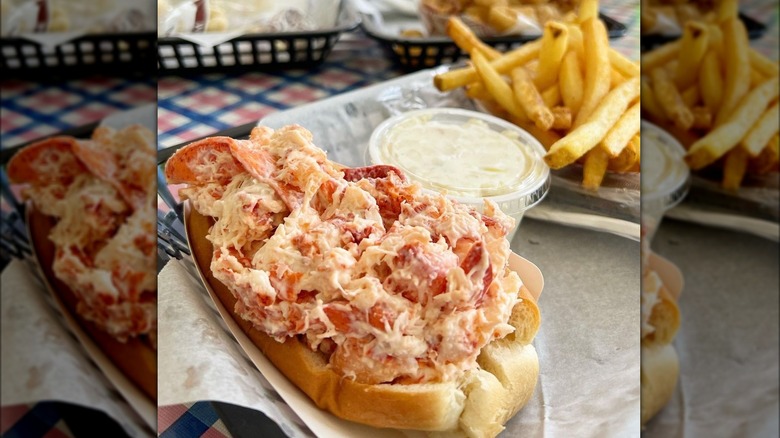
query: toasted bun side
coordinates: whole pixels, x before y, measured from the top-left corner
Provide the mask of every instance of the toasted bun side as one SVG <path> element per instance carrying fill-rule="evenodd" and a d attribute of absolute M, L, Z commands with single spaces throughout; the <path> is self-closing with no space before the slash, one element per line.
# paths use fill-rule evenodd
<path fill-rule="evenodd" d="M 677 383 L 679 372 L 679 363 L 676 351 L 672 345 L 662 345 L 664 346 L 641 347 L 641 423 L 645 423 L 659 412 L 669 401 Z"/>
<path fill-rule="evenodd" d="M 539 308 L 536 301 L 525 286 L 521 286 L 519 290 L 519 296 L 522 300 L 514 306 L 508 323 L 515 327 L 515 332 L 507 337 L 520 345 L 530 344 L 533 340 L 541 325 L 541 317 Z"/>
<path fill-rule="evenodd" d="M 522 345 L 508 340 L 504 339 L 495 341 L 484 347 L 478 359 L 482 372 L 494 377 L 501 384 L 501 390 L 492 390 L 490 396 L 494 402 L 493 406 L 483 403 L 478 399 L 469 394 L 466 404 L 466 408 L 460 422 L 461 428 L 472 438 L 493 437 L 504 428 L 504 424 L 518 412 L 532 397 L 539 374 L 539 365 L 537 353 L 533 345 Z M 471 416 L 465 415 L 472 412 Z"/>
<path fill-rule="evenodd" d="M 535 348 L 508 337 L 491 343 L 482 349 L 478 362 L 482 368 L 465 374 L 459 382 L 419 384 L 389 384 L 367 385 L 342 377 L 328 367 L 325 355 L 311 349 L 295 337 L 280 343 L 254 328 L 252 324 L 234 313 L 236 299 L 226 286 L 213 277 L 210 266 L 213 249 L 211 243 L 205 238 L 212 221 L 191 209 L 186 219 L 192 255 L 209 286 L 240 328 L 277 368 L 320 407 L 343 419 L 381 428 L 412 429 L 442 432 L 436 436 L 494 437 L 503 429 L 503 424 L 531 398 L 538 376 L 538 359 Z M 513 310 L 538 315 L 538 308 L 526 289 L 520 293 L 525 298 Z M 527 325 L 523 330 L 535 332 L 538 328 L 538 320 Z"/>
<path fill-rule="evenodd" d="M 672 342 L 680 326 L 680 311 L 676 300 L 670 293 L 666 287 L 662 286 L 658 294 L 659 300 L 654 307 L 648 322 L 655 328 L 654 332 L 647 335 L 642 339 L 642 344 L 646 346 L 661 346 L 669 344 Z"/>
<path fill-rule="evenodd" d="M 41 270 L 52 292 L 77 322 L 80 327 L 115 366 L 152 401 L 157 401 L 157 353 L 149 343 L 138 338 L 132 338 L 124 342 L 120 342 L 92 322 L 81 317 L 76 310 L 78 298 L 66 284 L 57 278 L 52 269 L 55 252 L 55 245 L 48 238 L 52 228 L 56 223 L 56 219 L 47 216 L 35 209 L 33 203 L 28 203 L 27 222 L 33 247 Z"/>

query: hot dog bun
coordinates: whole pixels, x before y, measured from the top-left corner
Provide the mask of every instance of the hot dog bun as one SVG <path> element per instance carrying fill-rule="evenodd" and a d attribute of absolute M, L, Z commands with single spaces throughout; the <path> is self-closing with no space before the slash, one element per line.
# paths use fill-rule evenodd
<path fill-rule="evenodd" d="M 657 290 L 651 313 L 647 322 L 653 327 L 653 332 L 643 334 L 641 352 L 641 419 L 642 425 L 652 418 L 669 402 L 676 386 L 679 374 L 679 363 L 677 354 L 672 343 L 680 326 L 681 317 L 677 301 L 682 287 L 681 275 L 675 266 L 658 256 L 652 255 L 650 265 L 645 267 L 646 272 L 643 287 L 647 289 L 643 293 Z"/>
<path fill-rule="evenodd" d="M 654 416 L 669 402 L 677 382 L 679 373 L 679 363 L 677 353 L 672 345 L 641 346 L 641 419 L 642 425 Z"/>
<path fill-rule="evenodd" d="M 61 280 L 57 278 L 52 268 L 55 251 L 55 245 L 48 237 L 57 220 L 36 210 L 32 203 L 27 203 L 27 219 L 32 245 L 39 263 L 38 264 L 52 291 L 65 309 L 78 323 L 81 328 L 120 371 L 154 403 L 157 399 L 157 357 L 156 352 L 147 339 L 132 338 L 123 343 L 107 333 L 94 323 L 83 318 L 76 310 L 78 299 L 71 289 Z"/>
<path fill-rule="evenodd" d="M 328 359 L 324 354 L 312 350 L 297 338 L 289 338 L 282 344 L 252 327 L 252 323 L 237 316 L 234 311 L 236 300 L 226 286 L 214 278 L 210 269 L 213 247 L 206 237 L 213 220 L 186 206 L 185 220 L 192 254 L 205 281 L 241 328 L 277 368 L 320 407 L 343 419 L 382 428 L 412 429 L 441 432 L 443 436 L 458 434 L 473 437 L 494 437 L 504 429 L 504 423 L 516 413 L 532 396 L 539 374 L 538 359 L 534 346 L 530 344 L 540 325 L 539 310 L 534 298 L 524 286 L 519 293 L 523 300 L 514 307 L 510 323 L 516 328 L 516 332 L 483 348 L 477 360 L 481 368 L 464 373 L 457 381 L 420 384 L 363 384 L 341 376 L 328 367 Z"/>
<path fill-rule="evenodd" d="M 680 311 L 676 300 L 665 286 L 661 286 L 658 292 L 658 301 L 655 305 L 650 316 L 649 323 L 656 329 L 651 333 L 648 334 L 642 338 L 642 345 L 651 346 L 664 346 L 672 342 L 680 326 Z"/>

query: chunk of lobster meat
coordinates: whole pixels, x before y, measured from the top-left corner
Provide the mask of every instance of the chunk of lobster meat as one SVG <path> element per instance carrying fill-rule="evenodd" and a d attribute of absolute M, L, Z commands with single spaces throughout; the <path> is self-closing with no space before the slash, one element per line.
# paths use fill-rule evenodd
<path fill-rule="evenodd" d="M 100 147 L 100 144 L 92 141 L 74 141 L 72 145 L 73 152 L 82 163 L 96 176 L 102 180 L 110 184 L 119 190 L 120 185 L 116 178 L 116 174 L 119 167 L 115 156 L 111 151 Z"/>
<path fill-rule="evenodd" d="M 346 168 L 342 169 L 344 173 L 344 179 L 351 182 L 366 178 L 373 179 L 388 178 L 390 173 L 396 174 L 401 181 L 405 182 L 407 181 L 406 177 L 401 170 L 393 166 L 387 165 L 371 165 L 373 166 L 368 166 L 352 168 Z"/>
<path fill-rule="evenodd" d="M 247 141 L 238 140 L 231 144 L 230 148 L 234 156 L 243 166 L 245 170 L 257 180 L 271 186 L 291 212 L 303 203 L 303 195 L 299 189 L 288 184 L 279 178 L 277 172 L 277 160 L 271 148 L 266 147 L 273 136 L 263 131 L 255 132 L 255 138 Z M 259 143 L 266 140 L 266 144 Z"/>
<path fill-rule="evenodd" d="M 231 146 L 237 141 L 228 137 L 211 137 L 187 145 L 170 157 L 165 166 L 165 175 L 169 183 L 174 184 L 180 183 L 195 184 L 203 184 L 211 182 L 216 182 L 227 184 L 235 175 L 244 171 L 244 167 L 231 151 Z"/>
<path fill-rule="evenodd" d="M 441 248 L 437 251 L 433 245 L 423 245 L 415 243 L 405 245 L 399 249 L 398 254 L 393 261 L 393 270 L 384 283 L 388 289 L 400 294 L 409 301 L 425 305 L 434 297 L 445 292 L 447 288 L 447 273 L 452 269 L 457 267 L 458 259 L 452 253 Z"/>
<path fill-rule="evenodd" d="M 493 281 L 493 275 L 492 264 L 490 260 L 490 255 L 487 251 L 481 240 L 475 242 L 471 247 L 465 257 L 461 262 L 460 268 L 470 277 L 478 276 L 480 272 L 484 272 L 481 277 L 482 282 L 473 281 L 480 286 L 475 294 L 472 294 L 471 301 L 477 308 L 483 303 L 485 296 Z"/>
<path fill-rule="evenodd" d="M 54 181 L 68 183 L 77 175 L 87 170 L 84 165 L 75 154 L 73 149 L 76 142 L 75 138 L 62 136 L 46 139 L 28 146 L 12 157 L 7 166 L 9 180 L 13 183 L 26 183 L 41 184 Z"/>
<path fill-rule="evenodd" d="M 419 352 L 412 348 L 408 357 L 389 356 L 375 350 L 376 339 L 369 336 L 360 338 L 348 337 L 343 344 L 337 346 L 329 361 L 330 366 L 339 374 L 346 377 L 353 377 L 356 381 L 367 384 L 377 384 L 394 382 L 398 379 L 416 376 L 420 373 L 420 366 L 414 354 Z"/>

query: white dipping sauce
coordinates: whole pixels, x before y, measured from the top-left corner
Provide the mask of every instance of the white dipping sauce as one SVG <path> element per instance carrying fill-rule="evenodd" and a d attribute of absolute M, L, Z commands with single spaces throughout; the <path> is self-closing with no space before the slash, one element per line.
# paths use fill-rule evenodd
<path fill-rule="evenodd" d="M 398 124 L 387 134 L 380 151 L 384 162 L 396 164 L 430 189 L 446 190 L 448 194 L 479 197 L 500 195 L 515 191 L 526 177 L 531 160 L 516 134 L 509 131 L 499 133 L 489 128 L 484 122 L 474 119 L 462 124 L 453 124 L 433 121 L 426 117 L 415 117 Z"/>

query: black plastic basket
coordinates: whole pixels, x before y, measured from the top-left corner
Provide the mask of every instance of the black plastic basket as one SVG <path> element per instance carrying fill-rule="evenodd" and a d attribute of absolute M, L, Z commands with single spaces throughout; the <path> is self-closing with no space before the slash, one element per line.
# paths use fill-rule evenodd
<path fill-rule="evenodd" d="M 391 36 L 374 27 L 371 23 L 365 20 L 361 26 L 367 35 L 382 44 L 390 54 L 394 62 L 405 70 L 410 71 L 434 67 L 446 63 L 453 63 L 468 55 L 455 45 L 449 37 L 430 37 L 414 38 L 398 36 Z M 508 50 L 538 38 L 538 36 L 513 35 L 500 37 L 484 38 L 484 42 L 501 51 Z M 626 33 L 627 29 L 624 25 L 600 13 L 601 20 L 605 23 L 609 38 L 617 38 L 622 36 Z"/>
<path fill-rule="evenodd" d="M 7 78 L 39 78 L 82 77 L 98 74 L 123 77 L 134 76 L 148 76 L 155 73 L 154 53 L 157 37 L 155 32 L 143 32 L 139 33 L 95 34 L 82 36 L 60 44 L 51 49 L 31 40 L 17 37 L 0 38 L 0 56 L 3 74 Z"/>
<path fill-rule="evenodd" d="M 181 38 L 173 37 L 159 38 L 158 43 L 158 65 L 160 73 L 182 75 L 213 72 L 267 71 L 291 68 L 312 68 L 322 63 L 331 51 L 343 32 L 350 31 L 358 26 L 359 20 L 344 10 L 339 18 L 339 22 L 334 28 L 316 31 L 275 33 L 247 34 L 212 47 L 204 47 Z"/>

